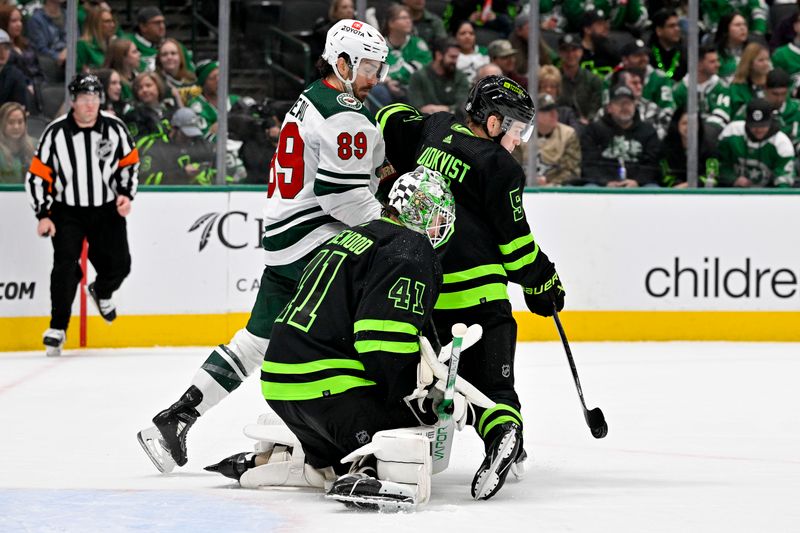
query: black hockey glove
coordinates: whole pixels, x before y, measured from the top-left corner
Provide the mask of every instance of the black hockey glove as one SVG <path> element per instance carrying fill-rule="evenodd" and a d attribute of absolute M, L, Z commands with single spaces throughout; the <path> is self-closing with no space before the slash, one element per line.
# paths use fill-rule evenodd
<path fill-rule="evenodd" d="M 565 291 L 562 285 L 554 266 L 552 265 L 546 279 L 546 281 L 537 287 L 523 287 L 524 297 L 528 307 L 533 313 L 545 317 L 553 316 L 554 303 L 557 310 L 561 311 L 564 306 Z"/>

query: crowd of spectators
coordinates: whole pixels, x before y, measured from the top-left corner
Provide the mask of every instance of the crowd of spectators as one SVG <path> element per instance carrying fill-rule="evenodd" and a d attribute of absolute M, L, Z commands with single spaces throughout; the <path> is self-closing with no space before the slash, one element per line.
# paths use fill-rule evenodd
<path fill-rule="evenodd" d="M 576 185 L 610 187 L 687 187 L 688 99 L 686 1 L 677 0 L 541 0 L 539 18 L 536 175 L 528 178 L 530 186 Z M 701 15 L 698 70 L 699 132 L 698 173 L 701 185 L 739 187 L 797 187 L 800 109 L 800 7 L 762 0 L 700 0 Z M 130 31 L 123 31 L 112 8 L 103 1 L 85 0 L 79 4 L 77 70 L 95 72 L 107 89 L 103 109 L 124 121 L 137 141 L 142 159 L 143 184 L 214 184 L 219 68 L 216 60 L 197 61 L 183 43 L 167 35 L 167 21 L 158 7 L 140 7 Z M 527 87 L 529 82 L 528 41 L 531 20 L 528 0 L 452 0 L 429 7 L 424 0 L 402 0 L 396 3 L 368 2 L 366 20 L 381 29 L 389 48 L 387 79 L 372 90 L 367 103 L 373 109 L 395 102 L 407 102 L 426 113 L 445 111 L 462 116 L 467 91 L 478 78 L 500 72 Z M 64 0 L 44 0 L 34 8 L 0 5 L 0 183 L 21 182 L 36 137 L 48 120 L 63 110 L 66 49 Z M 265 183 L 267 166 L 276 146 L 280 116 L 267 104 L 229 94 L 227 106 L 232 126 L 227 146 L 226 182 Z M 326 31 L 339 19 L 354 17 L 355 0 L 331 0 L 326 16 L 309 23 L 308 43 L 314 56 L 322 52 Z M 521 161 L 528 155 L 521 149 L 514 155 Z"/>

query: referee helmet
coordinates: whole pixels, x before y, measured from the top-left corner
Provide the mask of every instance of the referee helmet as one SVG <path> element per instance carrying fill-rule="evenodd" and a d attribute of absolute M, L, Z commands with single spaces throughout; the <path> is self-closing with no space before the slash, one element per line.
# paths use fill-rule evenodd
<path fill-rule="evenodd" d="M 84 93 L 97 94 L 100 98 L 101 104 L 104 100 L 105 92 L 102 84 L 96 75 L 92 74 L 81 73 L 76 75 L 70 83 L 68 87 L 71 98 L 74 101 L 78 94 Z"/>

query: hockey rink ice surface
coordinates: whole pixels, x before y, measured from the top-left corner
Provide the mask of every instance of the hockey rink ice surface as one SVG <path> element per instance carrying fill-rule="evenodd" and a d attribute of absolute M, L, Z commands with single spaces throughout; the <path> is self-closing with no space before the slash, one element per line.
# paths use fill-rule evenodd
<path fill-rule="evenodd" d="M 800 345 L 757 343 L 574 343 L 572 347 L 589 407 L 601 406 L 610 426 L 608 437 L 595 441 L 585 424 L 565 356 L 560 343 L 530 343 L 518 345 L 516 371 L 525 420 L 526 449 L 531 456 L 525 480 L 510 480 L 492 501 L 472 501 L 468 486 L 483 454 L 480 441 L 470 427 L 457 436 L 449 470 L 434 477 L 431 502 L 419 512 L 403 514 L 356 513 L 310 489 L 244 490 L 218 474 L 206 473 L 201 468 L 234 453 L 253 449 L 240 429 L 265 410 L 257 376 L 200 419 L 189 433 L 189 464 L 167 476 L 158 473 L 138 445 L 135 432 L 149 425 L 151 416 L 177 399 L 206 355 L 209 348 L 139 349 L 68 351 L 56 360 L 34 352 L 0 353 L 0 531 L 287 532 L 501 531 L 652 532 L 800 532 L 800 408 L 797 391 L 800 378 Z"/>

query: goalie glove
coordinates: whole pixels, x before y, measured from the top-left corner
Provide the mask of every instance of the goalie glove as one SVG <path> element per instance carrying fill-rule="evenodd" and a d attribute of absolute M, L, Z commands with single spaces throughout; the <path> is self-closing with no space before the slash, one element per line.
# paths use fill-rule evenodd
<path fill-rule="evenodd" d="M 552 263 L 547 273 L 546 281 L 537 287 L 523 287 L 524 297 L 529 310 L 538 315 L 545 317 L 552 316 L 554 307 L 559 311 L 563 310 L 564 304 L 565 291 Z"/>

